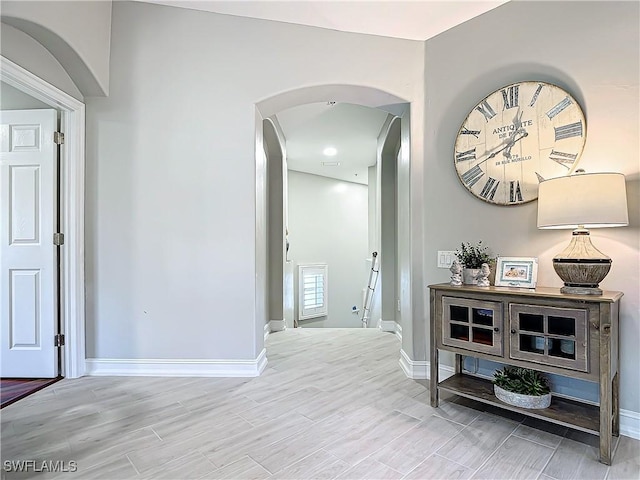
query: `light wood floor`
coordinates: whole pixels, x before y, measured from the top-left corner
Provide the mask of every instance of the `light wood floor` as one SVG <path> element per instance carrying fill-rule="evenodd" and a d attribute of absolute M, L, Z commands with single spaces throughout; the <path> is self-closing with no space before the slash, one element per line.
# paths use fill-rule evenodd
<path fill-rule="evenodd" d="M 485 410 L 483 406 L 453 397 L 436 410 L 430 407 L 426 381 L 407 380 L 398 365 L 400 342 L 391 334 L 371 329 L 298 329 L 272 334 L 267 341 L 269 365 L 262 376 L 254 379 L 93 377 L 62 381 L 1 411 L 1 461 L 23 459 L 77 462 L 77 473 L 8 473 L 3 470 L 3 478 L 128 479 L 178 479 L 189 478 L 224 479 L 451 479 L 638 479 L 640 475 L 640 442 L 626 437 L 621 438 L 611 468 L 597 462 L 597 438 L 497 410 Z"/>

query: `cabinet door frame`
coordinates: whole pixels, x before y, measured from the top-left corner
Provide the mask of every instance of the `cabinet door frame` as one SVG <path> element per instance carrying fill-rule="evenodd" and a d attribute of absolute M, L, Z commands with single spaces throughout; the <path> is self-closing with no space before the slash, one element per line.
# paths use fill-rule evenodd
<path fill-rule="evenodd" d="M 450 296 L 442 296 L 442 327 L 440 340 L 443 346 L 452 347 L 456 347 L 473 352 L 479 352 L 502 357 L 504 353 L 503 330 L 504 322 L 503 307 L 503 303 L 498 301 L 490 301 L 462 298 Z M 491 310 L 493 313 L 491 326 L 473 322 L 473 309 L 480 310 Z M 451 313 L 450 306 L 457 306 L 464 307 L 469 309 L 468 317 L 468 322 L 457 322 L 451 319 Z M 483 330 L 490 331 L 492 336 L 492 345 L 474 342 L 473 339 L 473 327 Z M 469 336 L 467 340 L 456 339 L 451 336 L 451 324 L 465 325 L 469 330 Z"/>
<path fill-rule="evenodd" d="M 509 326 L 510 330 L 509 349 L 509 358 L 524 361 L 588 373 L 590 372 L 590 354 L 589 323 L 590 313 L 588 308 L 570 308 L 551 306 L 544 306 L 529 304 L 509 303 Z M 520 313 L 524 313 L 543 316 L 543 332 L 534 332 L 530 329 L 526 332 L 541 333 L 536 336 L 544 338 L 544 353 L 538 353 L 521 349 L 520 342 Z M 549 333 L 549 316 L 571 318 L 575 320 L 575 333 L 573 337 Z M 551 355 L 548 351 L 549 339 L 560 340 L 564 338 L 574 340 L 574 359 Z"/>

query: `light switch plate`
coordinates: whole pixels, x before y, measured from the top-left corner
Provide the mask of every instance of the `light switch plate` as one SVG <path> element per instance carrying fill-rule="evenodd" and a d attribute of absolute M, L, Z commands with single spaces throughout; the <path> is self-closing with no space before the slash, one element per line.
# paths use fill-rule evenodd
<path fill-rule="evenodd" d="M 450 268 L 455 257 L 455 251 L 438 251 L 437 258 L 437 268 Z"/>

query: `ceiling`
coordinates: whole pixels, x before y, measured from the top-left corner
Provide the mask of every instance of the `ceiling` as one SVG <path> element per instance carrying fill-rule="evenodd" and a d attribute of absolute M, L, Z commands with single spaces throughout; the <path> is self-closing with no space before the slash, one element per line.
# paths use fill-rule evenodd
<path fill-rule="evenodd" d="M 137 0 L 152 3 L 230 15 L 256 18 L 318 27 L 341 31 L 423 41 L 459 24 L 499 6 L 509 0 L 484 1 L 480 0 L 409 0 L 375 1 L 345 0 L 341 1 L 319 0 L 294 0 L 290 1 L 250 0 L 216 1 L 184 0 Z M 309 104 L 279 112 L 277 116 L 286 140 L 287 158 L 289 169 L 336 178 L 367 185 L 367 167 L 375 164 L 376 158 L 377 138 L 388 113 L 379 110 L 350 104 Z M 334 157 L 326 157 L 322 152 L 327 146 L 332 146 L 338 151 Z M 321 162 L 339 162 L 340 166 L 323 166 Z"/>
<path fill-rule="evenodd" d="M 350 104 L 340 104 L 330 105 L 325 102 L 303 105 L 282 111 L 276 115 L 286 139 L 286 148 L 288 169 L 325 176 L 362 184 L 368 184 L 368 167 L 376 164 L 377 138 L 389 113 L 378 109 Z M 322 153 L 326 147 L 333 147 L 336 151 L 335 156 L 328 156 Z"/>
<path fill-rule="evenodd" d="M 507 0 L 367 0 L 292 0 L 288 1 L 252 0 L 229 0 L 225 1 L 205 0 L 137 0 L 146 2 L 231 15 L 263 19 L 318 27 L 347 32 L 361 33 L 398 38 L 423 41 L 509 1 Z"/>

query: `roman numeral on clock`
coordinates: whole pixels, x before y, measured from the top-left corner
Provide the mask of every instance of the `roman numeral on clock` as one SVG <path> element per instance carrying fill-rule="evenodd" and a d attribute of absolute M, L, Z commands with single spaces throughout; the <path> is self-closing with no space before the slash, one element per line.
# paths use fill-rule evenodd
<path fill-rule="evenodd" d="M 475 160 L 476 158 L 476 149 L 475 147 L 472 149 L 467 151 L 461 152 L 456 153 L 456 162 Z"/>
<path fill-rule="evenodd" d="M 495 112 L 485 99 L 483 102 L 476 107 L 476 109 L 484 115 L 486 120 L 487 121 L 494 117 L 496 114 Z"/>
<path fill-rule="evenodd" d="M 549 158 L 564 167 L 570 170 L 571 166 L 574 164 L 578 154 L 571 154 L 557 151 L 553 150 L 550 154 Z"/>
<path fill-rule="evenodd" d="M 482 190 L 480 194 L 484 198 L 489 200 L 493 200 L 495 194 L 497 189 L 500 182 L 493 177 L 489 177 Z"/>
<path fill-rule="evenodd" d="M 529 106 L 532 107 L 533 107 L 536 102 L 541 91 L 543 87 L 543 85 L 541 84 L 539 84 L 530 102 Z"/>
<path fill-rule="evenodd" d="M 477 138 L 479 138 L 480 131 L 472 130 L 470 130 L 465 127 L 464 126 L 460 132 L 460 135 L 472 135 Z"/>
<path fill-rule="evenodd" d="M 518 106 L 519 102 L 518 93 L 519 95 L 519 85 L 514 85 L 510 87 L 501 91 L 502 93 L 504 104 L 504 109 L 509 109 Z"/>
<path fill-rule="evenodd" d="M 479 165 L 476 166 L 464 173 L 461 177 L 464 183 L 469 187 L 471 187 L 476 184 L 479 180 L 484 174 L 484 173 Z"/>
<path fill-rule="evenodd" d="M 523 200 L 522 194 L 519 181 L 510 181 L 510 202 L 513 203 L 518 202 L 522 202 Z"/>
<path fill-rule="evenodd" d="M 557 115 L 570 105 L 572 104 L 572 102 L 568 96 L 561 101 L 546 113 L 546 114 L 550 120 L 551 119 Z"/>
<path fill-rule="evenodd" d="M 559 127 L 554 127 L 556 141 L 576 136 L 582 136 L 582 122 L 578 120 L 578 122 Z"/>

